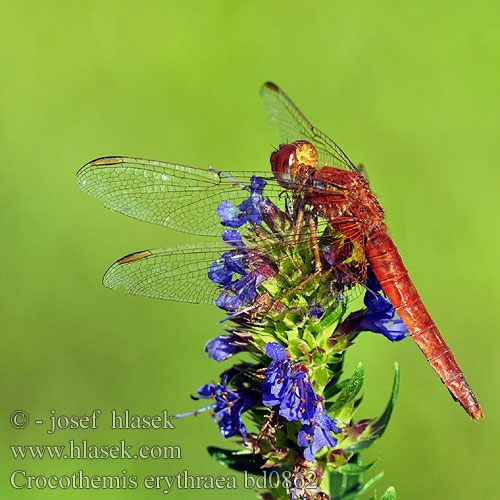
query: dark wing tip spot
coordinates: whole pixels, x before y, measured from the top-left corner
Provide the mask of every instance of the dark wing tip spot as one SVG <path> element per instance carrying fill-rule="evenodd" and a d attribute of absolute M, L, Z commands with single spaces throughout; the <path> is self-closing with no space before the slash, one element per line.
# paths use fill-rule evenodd
<path fill-rule="evenodd" d="M 117 264 L 123 264 L 135 261 L 144 258 L 148 257 L 152 255 L 152 252 L 148 250 L 144 251 L 142 251 L 133 253 L 123 257 L 117 261 Z"/>
<path fill-rule="evenodd" d="M 122 163 L 124 162 L 123 158 L 119 157 L 104 157 L 94 160 L 88 164 L 94 166 L 106 165 L 110 165 Z"/>
<path fill-rule="evenodd" d="M 269 81 L 267 81 L 264 85 L 264 87 L 274 91 L 277 92 L 279 92 L 279 87 L 275 84 Z"/>

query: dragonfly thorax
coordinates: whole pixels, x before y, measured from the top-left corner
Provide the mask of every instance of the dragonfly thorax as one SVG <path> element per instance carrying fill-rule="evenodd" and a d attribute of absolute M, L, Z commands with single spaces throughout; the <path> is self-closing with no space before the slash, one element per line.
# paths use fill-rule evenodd
<path fill-rule="evenodd" d="M 349 211 L 354 218 L 358 220 L 364 233 L 369 234 L 374 230 L 380 227 L 384 222 L 385 215 L 383 209 L 372 191 L 368 182 L 361 174 L 352 172 L 352 183 L 346 191 L 348 202 Z"/>
<path fill-rule="evenodd" d="M 359 172 L 349 171 L 343 169 L 326 166 L 314 172 L 313 189 L 306 192 L 306 199 L 313 206 L 316 213 L 327 221 L 340 232 L 344 232 L 345 227 L 356 228 L 358 229 L 352 232 L 368 235 L 374 230 L 382 225 L 384 221 L 384 212 L 372 191 L 367 181 Z"/>

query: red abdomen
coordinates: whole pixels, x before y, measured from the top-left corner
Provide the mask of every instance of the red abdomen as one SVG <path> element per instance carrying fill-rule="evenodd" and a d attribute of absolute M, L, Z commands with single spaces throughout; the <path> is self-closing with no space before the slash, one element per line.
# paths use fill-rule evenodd
<path fill-rule="evenodd" d="M 380 284 L 407 327 L 411 335 L 452 395 L 471 416 L 476 420 L 484 416 L 477 400 L 465 379 L 449 348 L 442 338 L 437 328 L 426 309 L 408 274 L 397 249 L 384 227 L 372 231 L 366 245 L 366 256 Z"/>

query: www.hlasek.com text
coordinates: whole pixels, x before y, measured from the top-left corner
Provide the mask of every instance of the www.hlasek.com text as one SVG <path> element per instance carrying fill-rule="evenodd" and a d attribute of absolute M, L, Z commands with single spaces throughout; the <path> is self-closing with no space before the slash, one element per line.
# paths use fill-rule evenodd
<path fill-rule="evenodd" d="M 100 445 L 92 444 L 85 439 L 80 441 L 69 440 L 67 445 L 60 444 L 56 445 L 10 445 L 11 452 L 14 459 L 42 459 L 46 458 L 60 460 L 85 459 L 91 460 L 114 459 L 130 459 L 177 460 L 182 459 L 182 451 L 180 446 L 176 445 L 142 445 L 137 447 L 127 444 L 125 440 L 120 440 L 117 444 L 111 445 Z"/>

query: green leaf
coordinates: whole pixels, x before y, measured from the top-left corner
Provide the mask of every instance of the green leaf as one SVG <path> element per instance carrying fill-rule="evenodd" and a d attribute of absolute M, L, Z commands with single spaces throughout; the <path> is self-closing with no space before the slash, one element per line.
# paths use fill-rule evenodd
<path fill-rule="evenodd" d="M 296 357 L 300 357 L 302 356 L 310 350 L 309 347 L 306 342 L 299 338 L 296 338 L 290 342 L 288 346 L 288 349 L 291 354 Z"/>
<path fill-rule="evenodd" d="M 342 500 L 356 500 L 359 498 L 372 487 L 374 483 L 383 477 L 384 474 L 385 473 L 381 472 L 366 482 L 361 488 L 346 496 L 342 497 Z"/>
<path fill-rule="evenodd" d="M 303 317 L 296 311 L 289 311 L 285 316 L 283 319 L 284 324 L 290 329 L 292 329 L 296 330 L 298 324 L 302 323 L 303 319 Z"/>
<path fill-rule="evenodd" d="M 262 467 L 265 462 L 261 457 L 245 450 L 246 451 L 240 451 L 228 450 L 210 446 L 207 448 L 209 455 L 220 463 L 234 470 L 241 472 L 246 472 L 257 475 L 263 475 Z"/>
<path fill-rule="evenodd" d="M 315 365 L 321 365 L 327 362 L 327 354 L 324 350 L 320 349 L 316 349 L 311 352 L 312 364 Z"/>
<path fill-rule="evenodd" d="M 310 319 L 309 319 L 305 325 L 305 329 L 309 330 L 314 337 L 316 338 L 321 334 L 323 330 L 320 325 L 316 322 Z"/>
<path fill-rule="evenodd" d="M 339 448 L 331 451 L 328 455 L 328 460 L 327 464 L 330 469 L 336 472 L 343 466 L 346 465 L 349 459 L 348 455 L 344 451 L 343 449 Z"/>
<path fill-rule="evenodd" d="M 327 384 L 329 377 L 329 373 L 327 368 L 325 367 L 319 367 L 315 369 L 314 374 L 314 379 L 318 385 L 322 388 Z"/>
<path fill-rule="evenodd" d="M 333 398 L 337 394 L 338 394 L 347 381 L 338 382 L 343 369 L 344 355 L 337 355 L 332 357 L 328 367 L 332 377 L 330 381 L 327 385 L 324 392 L 323 397 L 327 400 Z"/>
<path fill-rule="evenodd" d="M 331 499 L 332 500 L 342 500 L 346 494 L 349 494 L 360 489 L 362 487 L 359 476 L 351 476 L 343 475 L 327 468 L 327 474 L 324 476 L 328 478 L 328 489 Z M 356 454 L 351 458 L 351 462 L 357 463 L 358 459 L 358 455 Z"/>
<path fill-rule="evenodd" d="M 329 310 L 323 318 L 320 323 L 323 328 L 329 327 L 339 320 L 341 316 L 345 313 L 346 307 L 345 303 L 341 303 L 338 307 Z"/>
<path fill-rule="evenodd" d="M 390 399 L 383 413 L 379 419 L 375 422 L 374 427 L 382 427 L 381 431 L 378 433 L 378 437 L 381 437 L 385 430 L 389 421 L 398 396 L 400 379 L 400 372 L 398 363 L 395 363 L 395 372 L 392 390 Z"/>
<path fill-rule="evenodd" d="M 381 500 L 397 500 L 397 497 L 396 492 L 393 486 L 390 486 L 386 491 L 384 495 Z"/>
<path fill-rule="evenodd" d="M 304 331 L 302 335 L 302 339 L 308 344 L 310 350 L 316 347 L 316 340 L 315 338 L 309 329 L 308 329 Z"/>
<path fill-rule="evenodd" d="M 395 372 L 391 396 L 387 405 L 382 415 L 377 421 L 370 425 L 371 433 L 370 437 L 366 439 L 363 439 L 356 443 L 345 448 L 346 451 L 358 451 L 366 448 L 370 446 L 383 435 L 386 429 L 398 396 L 400 377 L 400 372 L 398 364 L 395 362 Z"/>
<path fill-rule="evenodd" d="M 364 380 L 364 370 L 363 365 L 359 363 L 353 375 L 342 389 L 335 402 L 326 405 L 327 412 L 337 413 L 348 404 L 355 399 L 362 387 Z"/>
<path fill-rule="evenodd" d="M 371 469 L 378 461 L 378 459 L 370 463 L 365 465 L 354 463 L 348 463 L 341 467 L 336 469 L 336 471 L 342 474 L 349 475 L 359 475 Z"/>

